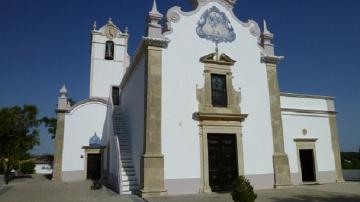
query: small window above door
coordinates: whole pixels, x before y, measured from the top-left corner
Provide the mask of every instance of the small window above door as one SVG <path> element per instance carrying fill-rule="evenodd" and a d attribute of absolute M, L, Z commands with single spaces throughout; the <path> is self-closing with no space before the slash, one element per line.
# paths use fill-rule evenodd
<path fill-rule="evenodd" d="M 212 101 L 212 105 L 215 107 L 227 107 L 227 92 L 226 81 L 226 77 L 225 75 L 215 74 L 211 74 L 211 87 Z"/>

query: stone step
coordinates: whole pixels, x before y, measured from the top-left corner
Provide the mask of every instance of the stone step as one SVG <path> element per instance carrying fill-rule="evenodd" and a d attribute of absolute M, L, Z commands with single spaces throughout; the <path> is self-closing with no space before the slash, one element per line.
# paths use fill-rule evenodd
<path fill-rule="evenodd" d="M 136 174 L 134 170 L 132 171 L 124 171 L 122 167 L 121 175 L 122 173 L 122 176 L 127 175 L 128 176 L 132 176 L 136 177 Z"/>
<path fill-rule="evenodd" d="M 122 175 L 122 180 L 125 181 L 136 181 L 137 179 L 135 175 L 130 175 L 132 176 L 128 175 Z"/>
<path fill-rule="evenodd" d="M 136 185 L 137 186 L 133 185 L 123 185 L 123 191 L 133 191 L 138 189 L 138 186 Z"/>
<path fill-rule="evenodd" d="M 121 171 L 127 172 L 131 172 L 130 173 L 135 171 L 134 167 L 132 166 L 130 167 L 121 167 Z"/>
<path fill-rule="evenodd" d="M 125 159 L 120 161 L 122 162 L 120 163 L 124 164 L 129 163 L 133 163 L 132 160 L 133 159 Z"/>
<path fill-rule="evenodd" d="M 122 168 L 127 169 L 134 169 L 134 168 L 133 164 L 122 164 Z"/>
<path fill-rule="evenodd" d="M 133 180 L 135 181 L 122 181 L 122 185 L 125 186 L 130 186 L 128 185 L 133 186 L 137 186 L 137 181 Z"/>
<path fill-rule="evenodd" d="M 131 152 L 127 151 L 120 151 L 120 155 L 123 156 L 128 156 L 132 158 L 132 156 Z"/>
<path fill-rule="evenodd" d="M 115 131 L 114 130 L 114 134 L 117 136 L 119 137 L 117 138 L 120 138 L 128 140 L 129 138 L 127 136 L 128 132 L 125 132 L 121 131 L 123 132 Z"/>
<path fill-rule="evenodd" d="M 121 156 L 121 158 L 120 156 L 121 160 L 132 160 L 132 157 L 130 156 Z"/>
<path fill-rule="evenodd" d="M 119 158 L 126 160 L 124 159 L 131 160 L 132 160 L 132 155 L 129 153 L 120 153 L 121 157 Z"/>

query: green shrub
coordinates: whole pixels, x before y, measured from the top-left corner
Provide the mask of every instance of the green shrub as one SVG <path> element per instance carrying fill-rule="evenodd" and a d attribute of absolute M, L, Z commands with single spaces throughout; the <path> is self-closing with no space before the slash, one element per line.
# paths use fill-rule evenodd
<path fill-rule="evenodd" d="M 27 162 L 23 162 L 21 165 L 20 171 L 25 174 L 33 174 L 35 171 L 35 163 L 32 161 L 25 161 Z"/>
<path fill-rule="evenodd" d="M 254 192 L 253 188 L 248 179 L 247 179 L 243 176 L 239 176 L 233 183 L 232 185 L 231 194 L 234 201 L 235 202 L 254 202 L 257 197 L 257 196 Z"/>

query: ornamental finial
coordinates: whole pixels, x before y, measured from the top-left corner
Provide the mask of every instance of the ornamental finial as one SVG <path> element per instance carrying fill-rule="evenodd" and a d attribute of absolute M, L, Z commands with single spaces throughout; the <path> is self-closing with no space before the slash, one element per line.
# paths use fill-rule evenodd
<path fill-rule="evenodd" d="M 162 27 L 160 23 L 161 20 L 163 16 L 157 9 L 157 7 L 156 0 L 154 0 L 153 3 L 153 5 L 151 11 L 149 12 L 148 21 L 147 36 L 149 37 L 158 38 L 162 38 Z"/>
<path fill-rule="evenodd" d="M 60 97 L 66 97 L 67 95 L 67 90 L 65 84 L 64 84 L 60 90 L 59 93 L 60 93 Z"/>
<path fill-rule="evenodd" d="M 95 20 L 93 23 L 93 30 L 96 30 L 97 29 L 97 25 Z"/>
<path fill-rule="evenodd" d="M 264 26 L 264 30 L 263 34 L 266 35 L 272 35 L 272 34 L 268 29 L 267 23 L 265 19 L 263 21 Z"/>
<path fill-rule="evenodd" d="M 156 0 L 154 0 L 153 2 L 152 11 L 151 9 L 150 13 L 159 13 L 157 8 L 157 4 Z"/>

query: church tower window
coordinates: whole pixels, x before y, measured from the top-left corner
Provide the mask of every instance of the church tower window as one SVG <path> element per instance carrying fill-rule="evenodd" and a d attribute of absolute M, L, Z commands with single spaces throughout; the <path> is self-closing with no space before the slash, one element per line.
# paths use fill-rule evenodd
<path fill-rule="evenodd" d="M 105 48 L 105 59 L 108 60 L 113 60 L 114 58 L 114 42 L 112 41 L 106 41 Z"/>
<path fill-rule="evenodd" d="M 211 89 L 212 101 L 212 105 L 215 107 L 227 107 L 227 99 L 226 80 L 226 76 L 224 75 L 215 74 L 211 74 Z"/>

